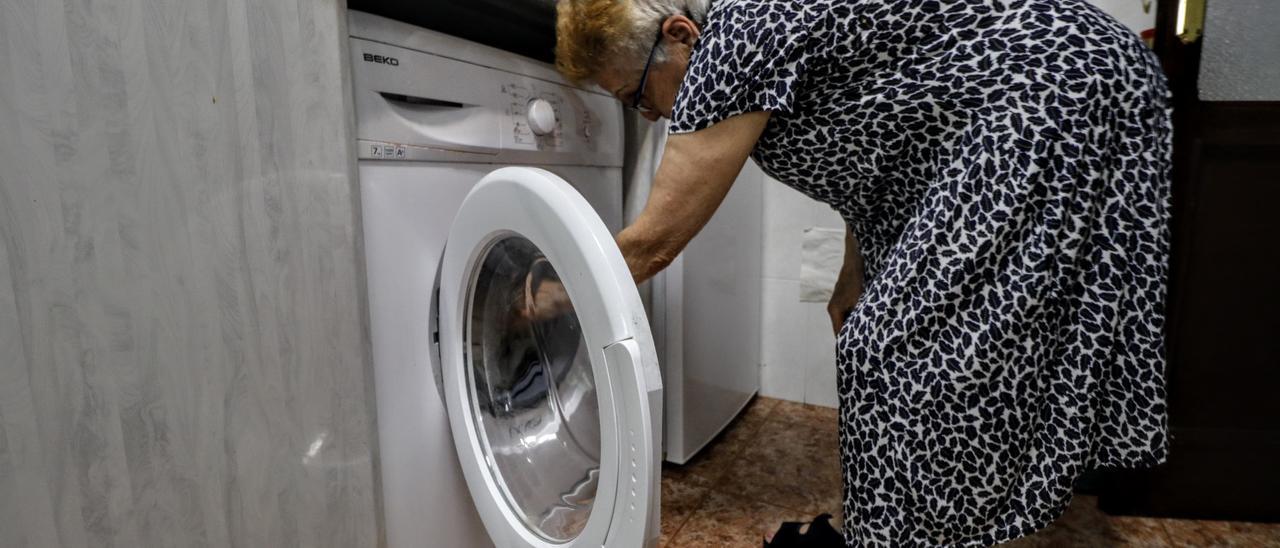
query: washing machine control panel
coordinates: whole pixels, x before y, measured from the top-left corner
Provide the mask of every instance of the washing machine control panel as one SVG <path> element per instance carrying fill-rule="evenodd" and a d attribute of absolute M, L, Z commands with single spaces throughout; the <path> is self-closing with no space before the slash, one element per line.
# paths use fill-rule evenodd
<path fill-rule="evenodd" d="M 544 136 L 553 134 L 555 130 L 559 129 L 558 122 L 558 114 L 554 107 L 548 100 L 541 98 L 537 98 L 529 101 L 526 110 L 526 117 L 533 134 L 537 136 Z"/>
<path fill-rule="evenodd" d="M 534 79 L 521 79 L 503 83 L 500 88 L 502 95 L 508 98 L 507 110 L 510 126 L 510 146 L 538 150 L 597 150 L 602 129 L 599 116 L 592 113 L 598 110 L 619 108 L 612 98 Z"/>
<path fill-rule="evenodd" d="M 510 99 L 507 113 L 510 118 L 512 142 L 517 145 L 558 147 L 564 145 L 565 135 L 562 113 L 565 107 L 565 100 L 561 94 L 531 82 L 513 82 L 502 85 L 502 93 Z M 584 143 L 589 143 L 591 138 L 583 136 Z"/>
<path fill-rule="evenodd" d="M 612 100 L 588 94 L 589 101 L 584 101 L 579 90 L 537 81 L 503 83 L 501 90 L 509 99 L 507 114 L 510 118 L 512 144 L 540 149 L 571 147 L 595 148 L 599 117 L 592 114 L 593 108 L 612 106 L 607 104 L 597 105 L 600 99 Z"/>
<path fill-rule="evenodd" d="M 602 92 L 569 86 L 545 65 L 514 59 L 503 60 L 510 66 L 487 67 L 460 60 L 353 38 L 353 72 L 362 85 L 356 87 L 357 143 L 361 159 L 417 161 L 421 160 L 591 165 L 621 165 L 622 127 L 619 102 Z M 396 64 L 365 62 L 364 57 L 396 58 Z"/>

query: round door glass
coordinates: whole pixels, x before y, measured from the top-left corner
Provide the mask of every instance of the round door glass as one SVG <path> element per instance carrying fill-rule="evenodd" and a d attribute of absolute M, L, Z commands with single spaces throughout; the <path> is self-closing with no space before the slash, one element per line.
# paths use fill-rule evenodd
<path fill-rule="evenodd" d="M 534 532 L 548 540 L 560 542 L 573 539 L 583 530 L 595 499 L 600 468 L 600 423 L 594 375 L 577 315 L 553 266 L 532 242 L 516 235 L 496 241 L 484 254 L 470 297 L 467 337 L 467 363 L 471 384 L 472 408 L 488 466 L 515 514 Z"/>

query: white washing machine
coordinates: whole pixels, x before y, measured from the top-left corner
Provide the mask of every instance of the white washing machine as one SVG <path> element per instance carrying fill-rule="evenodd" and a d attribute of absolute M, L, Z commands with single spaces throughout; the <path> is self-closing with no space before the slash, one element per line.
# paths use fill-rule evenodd
<path fill-rule="evenodd" d="M 622 108 L 608 95 L 567 85 L 549 66 L 497 50 L 353 10 L 349 15 L 354 96 L 386 533 L 389 546 L 649 546 L 658 537 L 662 388 L 653 342 L 637 290 L 612 236 L 622 225 Z"/>

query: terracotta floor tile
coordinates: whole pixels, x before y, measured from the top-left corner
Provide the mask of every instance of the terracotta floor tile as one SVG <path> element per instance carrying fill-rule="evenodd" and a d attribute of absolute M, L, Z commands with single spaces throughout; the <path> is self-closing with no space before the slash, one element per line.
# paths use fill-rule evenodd
<path fill-rule="evenodd" d="M 670 546 L 675 547 L 759 547 L 766 535 L 775 533 L 783 521 L 805 521 L 812 518 L 799 512 L 757 501 L 749 500 L 723 493 L 712 491 L 703 504 L 680 530 Z"/>
<path fill-rule="evenodd" d="M 1165 520 L 1165 528 L 1175 546 L 1229 546 L 1234 544 L 1233 533 L 1228 522 L 1188 520 Z"/>
<path fill-rule="evenodd" d="M 832 513 L 834 525 L 842 525 L 840 475 L 835 410 L 758 397 L 724 433 L 686 466 L 665 465 L 663 472 L 663 531 L 661 545 L 676 547 L 732 546 L 758 546 L 764 535 L 775 532 L 782 521 L 806 521 L 821 513 Z M 1175 520 L 1109 516 L 1097 509 L 1095 496 L 1077 496 L 1065 515 L 1042 531 L 1003 546 L 1018 548 L 1039 547 L 1214 547 L 1225 546 L 1280 548 L 1280 524 Z"/>
<path fill-rule="evenodd" d="M 813 514 L 815 516 L 821 513 L 826 513 L 832 516 L 830 523 L 838 530 L 843 530 L 844 526 L 843 497 L 842 489 L 836 489 L 834 494 L 831 494 L 827 500 L 822 502 L 819 507 L 814 510 Z"/>
<path fill-rule="evenodd" d="M 1255 542 L 1254 546 L 1262 546 L 1266 548 L 1280 548 L 1280 524 L 1273 523 L 1267 524 L 1260 523 L 1232 522 L 1232 529 L 1234 534 L 1251 540 L 1249 542 Z"/>
<path fill-rule="evenodd" d="M 837 440 L 822 427 L 807 424 L 780 422 L 771 420 L 764 425 L 721 481 L 712 484 L 714 489 L 781 506 L 815 514 L 824 511 L 830 512 L 831 502 L 839 500 L 841 481 Z"/>
<path fill-rule="evenodd" d="M 1096 496 L 1077 496 L 1062 517 L 1043 530 L 1030 536 L 1008 543 L 1002 546 L 1019 548 L 1049 546 L 1080 547 L 1170 547 L 1170 540 L 1160 520 L 1145 518 L 1108 516 L 1097 509 Z"/>
<path fill-rule="evenodd" d="M 834 424 L 839 416 L 835 408 L 779 400 L 769 419 L 795 423 L 800 423 L 813 425 L 822 424 Z"/>
<path fill-rule="evenodd" d="M 1080 495 L 1074 498 L 1066 514 L 1059 520 L 1064 527 L 1078 537 L 1093 536 L 1109 546 L 1167 546 L 1170 542 L 1166 532 L 1159 520 L 1136 517 L 1110 517 L 1097 508 L 1097 497 Z"/>
<path fill-rule="evenodd" d="M 703 502 L 708 492 L 708 480 L 698 476 L 692 475 L 679 479 L 664 474 L 661 485 L 661 537 L 659 543 L 660 547 L 668 545 L 678 531 L 688 520 Z"/>
<path fill-rule="evenodd" d="M 1240 522 L 1203 521 L 1195 520 L 1162 520 L 1175 547 L 1215 547 L 1226 546 L 1280 548 L 1280 524 L 1268 524 Z"/>
<path fill-rule="evenodd" d="M 719 481 L 745 447 L 752 443 L 759 429 L 767 422 L 766 418 L 778 401 L 765 398 L 756 398 L 717 438 L 713 440 L 688 462 L 683 465 L 668 465 L 664 473 L 678 478 L 690 475 L 697 475 L 714 483 Z"/>
<path fill-rule="evenodd" d="M 1171 541 L 1161 521 L 1157 519 L 1134 517 L 1109 517 L 1107 521 L 1110 537 L 1119 541 L 1122 545 L 1135 546 L 1169 546 Z"/>
<path fill-rule="evenodd" d="M 778 399 L 761 396 L 756 396 L 744 409 L 740 414 L 740 418 L 745 420 L 764 419 L 774 411 L 779 403 L 783 401 Z"/>

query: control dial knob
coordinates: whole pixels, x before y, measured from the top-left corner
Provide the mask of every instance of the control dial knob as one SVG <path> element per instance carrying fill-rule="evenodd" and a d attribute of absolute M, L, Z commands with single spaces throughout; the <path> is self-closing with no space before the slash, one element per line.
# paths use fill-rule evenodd
<path fill-rule="evenodd" d="M 548 135 L 554 132 L 557 123 L 556 116 L 553 106 L 547 101 L 540 98 L 529 101 L 527 108 L 527 120 L 532 131 L 535 135 L 542 136 Z"/>

